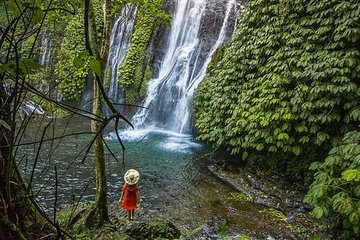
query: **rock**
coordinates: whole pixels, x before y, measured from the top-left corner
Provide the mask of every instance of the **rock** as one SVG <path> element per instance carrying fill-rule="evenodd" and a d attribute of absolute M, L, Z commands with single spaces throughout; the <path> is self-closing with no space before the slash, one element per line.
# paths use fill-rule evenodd
<path fill-rule="evenodd" d="M 125 233 L 131 237 L 135 239 L 155 239 L 160 238 L 171 239 L 175 239 L 179 238 L 181 234 L 179 230 L 172 222 L 165 220 L 154 220 L 156 221 L 144 222 L 133 222 L 126 226 Z"/>
<path fill-rule="evenodd" d="M 269 179 L 264 176 L 259 176 L 252 173 L 243 168 L 239 168 L 236 172 L 231 171 L 227 171 L 215 164 L 208 167 L 209 170 L 219 179 L 223 181 L 231 186 L 238 191 L 250 196 L 253 198 L 253 202 L 267 207 L 274 208 L 288 214 L 299 211 L 297 209 L 303 209 L 307 207 L 301 203 L 301 195 L 295 191 L 291 191 L 287 189 L 286 184 L 278 179 L 277 181 Z"/>

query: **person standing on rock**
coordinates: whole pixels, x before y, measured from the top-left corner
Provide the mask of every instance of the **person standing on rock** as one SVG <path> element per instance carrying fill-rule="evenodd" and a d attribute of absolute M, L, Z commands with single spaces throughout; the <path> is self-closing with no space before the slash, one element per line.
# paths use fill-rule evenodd
<path fill-rule="evenodd" d="M 134 216 L 134 211 L 138 206 L 138 204 L 140 200 L 140 193 L 138 185 L 139 177 L 139 173 L 138 171 L 134 169 L 130 169 L 125 173 L 124 178 L 125 183 L 122 187 L 121 194 L 119 201 L 119 204 L 120 202 L 122 208 L 126 210 L 127 214 L 128 220 L 133 220 Z"/>

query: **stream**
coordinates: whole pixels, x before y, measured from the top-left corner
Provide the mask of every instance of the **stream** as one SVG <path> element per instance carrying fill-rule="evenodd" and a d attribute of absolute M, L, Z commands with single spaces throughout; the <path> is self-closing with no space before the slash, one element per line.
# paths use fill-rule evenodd
<path fill-rule="evenodd" d="M 196 140 L 192 136 L 157 130 L 149 130 L 127 131 L 119 132 L 126 148 L 124 165 L 122 161 L 122 151 L 112 131 L 105 136 L 108 145 L 120 161 L 116 161 L 108 152 L 106 156 L 106 166 L 108 186 L 108 197 L 111 214 L 121 218 L 125 218 L 125 213 L 120 208 L 117 202 L 123 182 L 122 177 L 126 169 L 135 168 L 141 173 L 139 182 L 142 198 L 141 208 L 136 213 L 137 219 L 150 218 L 167 218 L 176 224 L 182 232 L 189 232 L 196 228 L 205 228 L 206 224 L 223 219 L 227 220 L 229 233 L 233 235 L 246 234 L 259 237 L 278 236 L 285 230 L 286 222 L 276 222 L 263 211 L 265 207 L 251 203 L 241 203 L 231 199 L 231 195 L 235 190 L 215 177 L 206 167 L 214 161 L 210 147 Z M 55 165 L 58 178 L 57 208 L 78 202 L 90 202 L 95 200 L 95 188 L 93 154 L 91 151 L 83 163 L 81 163 L 83 155 L 76 158 L 77 154 L 83 149 L 90 140 L 90 135 L 77 135 L 50 142 L 45 142 L 42 146 L 33 177 L 33 193 L 37 195 L 37 199 L 41 206 L 51 215 L 53 210 L 55 195 Z M 84 131 L 90 131 L 89 123 L 80 119 L 54 119 L 51 127 L 46 131 L 45 138 Z M 39 144 L 21 146 L 17 155 L 20 169 L 28 180 L 31 178 L 31 172 Z M 39 120 L 32 121 L 23 140 L 24 144 L 41 138 L 43 127 L 50 121 L 46 119 L 39 124 Z"/>

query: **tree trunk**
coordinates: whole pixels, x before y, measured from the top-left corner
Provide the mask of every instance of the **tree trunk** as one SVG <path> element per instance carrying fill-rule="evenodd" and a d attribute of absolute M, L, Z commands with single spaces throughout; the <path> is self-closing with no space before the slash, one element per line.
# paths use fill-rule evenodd
<path fill-rule="evenodd" d="M 94 76 L 94 90 L 93 113 L 98 116 L 102 116 L 103 101 L 102 96 L 101 89 L 103 85 L 105 76 L 105 70 L 109 48 L 111 25 L 111 0 L 106 0 L 104 8 L 104 30 L 102 36 L 102 43 L 100 47 L 97 40 L 95 17 L 94 16 L 93 0 L 85 0 L 85 25 L 86 31 L 87 47 L 91 55 L 95 56 L 101 65 L 100 75 L 93 74 Z M 86 224 L 90 227 L 96 223 L 101 226 L 105 222 L 109 220 L 107 205 L 107 194 L 106 175 L 105 166 L 104 147 L 101 133 L 96 139 L 94 143 L 95 168 L 96 180 L 96 193 L 95 208 L 92 217 L 96 217 L 98 219 L 89 219 L 88 224 Z M 101 123 L 92 120 L 92 131 L 97 132 L 101 131 Z"/>
<path fill-rule="evenodd" d="M 105 165 L 104 148 L 101 135 L 99 135 L 96 139 L 94 143 L 95 168 L 96 180 L 96 197 L 95 206 L 97 214 L 99 218 L 98 220 L 100 224 L 104 221 L 109 221 L 107 206 L 107 193 L 106 176 Z M 94 81 L 94 96 L 93 109 L 93 113 L 99 116 L 103 115 L 102 114 L 102 100 L 100 90 L 97 81 Z M 101 127 L 101 123 L 96 121 L 92 121 L 92 131 L 96 132 L 100 131 Z"/>

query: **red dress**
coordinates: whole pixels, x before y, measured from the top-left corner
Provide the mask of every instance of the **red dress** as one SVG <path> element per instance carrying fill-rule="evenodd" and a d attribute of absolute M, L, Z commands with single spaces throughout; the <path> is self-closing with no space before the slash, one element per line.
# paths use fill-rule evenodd
<path fill-rule="evenodd" d="M 124 195 L 123 198 L 122 204 L 121 207 L 127 210 L 133 210 L 137 208 L 137 194 L 139 191 L 139 187 L 136 185 L 130 185 L 124 184 L 122 188 L 122 191 Z"/>

